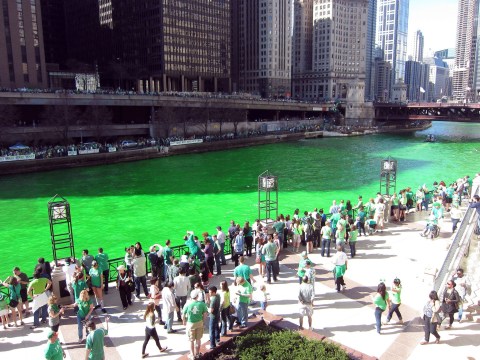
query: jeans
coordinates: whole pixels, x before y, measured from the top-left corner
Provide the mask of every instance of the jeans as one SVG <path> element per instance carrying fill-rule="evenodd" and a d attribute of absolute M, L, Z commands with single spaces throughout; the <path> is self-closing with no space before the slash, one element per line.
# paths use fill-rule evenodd
<path fill-rule="evenodd" d="M 435 339 L 440 339 L 440 336 L 437 331 L 438 322 L 431 322 L 431 317 L 424 315 L 423 319 L 424 321 L 424 325 L 425 341 L 429 343 L 430 334 L 432 334 L 437 338 Z"/>
<path fill-rule="evenodd" d="M 351 257 L 353 258 L 356 254 L 356 242 L 349 242 Z"/>
<path fill-rule="evenodd" d="M 458 303 L 458 320 L 461 320 L 463 315 L 463 303 L 464 299 L 461 299 Z"/>
<path fill-rule="evenodd" d="M 267 302 L 265 301 L 261 301 L 260 304 L 260 308 L 265 311 L 267 306 Z"/>
<path fill-rule="evenodd" d="M 220 254 L 222 265 L 226 265 L 226 260 L 224 251 L 225 245 L 225 243 L 221 243 L 220 246 Z"/>
<path fill-rule="evenodd" d="M 109 270 L 105 270 L 103 271 L 104 285 L 104 290 L 105 294 L 108 294 L 108 290 L 109 274 Z"/>
<path fill-rule="evenodd" d="M 84 325 L 82 321 L 86 319 L 78 314 L 80 313 L 77 313 L 77 320 L 78 334 L 78 338 L 81 339 L 83 338 L 83 327 Z"/>
<path fill-rule="evenodd" d="M 216 275 L 221 275 L 221 255 L 219 254 L 217 255 L 215 255 L 215 261 L 216 271 Z"/>
<path fill-rule="evenodd" d="M 222 336 L 226 335 L 227 331 L 227 320 L 228 322 L 228 329 L 231 330 L 233 329 L 233 324 L 231 316 L 229 312 L 229 307 L 228 307 L 221 310 L 221 324 L 220 335 Z"/>
<path fill-rule="evenodd" d="M 376 325 L 377 333 L 380 333 L 381 329 L 381 317 L 384 310 L 383 310 L 378 307 L 376 307 L 375 311 L 375 315 Z"/>
<path fill-rule="evenodd" d="M 322 238 L 321 245 L 321 256 L 324 256 L 325 252 L 326 249 L 327 251 L 327 257 L 331 256 L 330 255 L 330 246 L 331 240 L 329 239 Z"/>
<path fill-rule="evenodd" d="M 274 264 L 275 260 L 271 260 L 273 261 L 266 261 L 267 277 L 267 282 L 270 283 L 272 275 L 273 275 L 273 280 L 276 281 L 277 279 L 277 277 L 274 271 Z"/>
<path fill-rule="evenodd" d="M 458 222 L 459 224 L 460 219 L 452 219 L 454 218 L 451 219 L 452 225 L 452 232 L 455 232 L 457 228 Z"/>
<path fill-rule="evenodd" d="M 177 305 L 179 309 L 177 312 L 177 320 L 181 321 L 181 316 L 183 308 L 185 305 L 187 300 L 187 296 L 177 296 L 175 297 L 176 305 Z"/>
<path fill-rule="evenodd" d="M 126 285 L 122 286 L 119 286 L 119 293 L 123 307 L 125 307 L 125 308 L 132 303 L 131 300 L 131 293 L 128 289 Z"/>
<path fill-rule="evenodd" d="M 315 229 L 313 233 L 313 247 L 316 248 L 320 246 L 320 229 Z"/>
<path fill-rule="evenodd" d="M 173 311 L 169 313 L 166 319 L 165 324 L 168 333 L 172 331 L 172 327 L 174 319 L 174 311 Z"/>
<path fill-rule="evenodd" d="M 48 306 L 46 303 L 45 305 L 37 309 L 34 313 L 34 321 L 33 325 L 36 326 L 40 326 L 40 319 L 39 321 L 40 314 L 41 312 L 42 321 L 46 321 L 47 320 L 48 312 Z"/>
<path fill-rule="evenodd" d="M 248 305 L 247 303 L 239 302 L 237 310 L 238 320 L 239 321 L 241 326 L 246 326 L 247 321 L 248 317 Z"/>
<path fill-rule="evenodd" d="M 219 342 L 220 340 L 219 321 L 219 317 L 217 316 L 211 316 L 210 314 L 209 323 L 209 328 L 210 344 L 211 348 L 216 346 L 216 342 Z"/>
<path fill-rule="evenodd" d="M 245 237 L 246 251 L 246 256 L 250 257 L 251 255 L 252 257 L 252 253 L 253 237 L 251 236 L 247 236 Z"/>
<path fill-rule="evenodd" d="M 393 313 L 395 313 L 400 321 L 402 320 L 402 316 L 399 310 L 399 308 L 401 304 L 398 304 L 392 303 L 392 305 L 388 313 L 387 318 L 386 317 L 387 322 L 391 320 Z"/>
<path fill-rule="evenodd" d="M 135 285 L 136 295 L 138 298 L 140 295 L 140 284 L 142 285 L 144 292 L 145 296 L 148 296 L 149 295 L 146 281 L 146 276 L 139 276 L 134 278 Z"/>
<path fill-rule="evenodd" d="M 359 233 L 358 234 L 360 237 L 362 234 L 362 229 L 363 231 L 363 235 L 366 235 L 365 228 L 365 222 L 357 221 L 356 225 Z"/>

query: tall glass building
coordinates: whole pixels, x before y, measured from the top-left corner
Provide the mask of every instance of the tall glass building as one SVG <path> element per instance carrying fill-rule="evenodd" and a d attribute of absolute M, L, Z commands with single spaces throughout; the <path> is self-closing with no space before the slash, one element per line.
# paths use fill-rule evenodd
<path fill-rule="evenodd" d="M 409 14 L 409 0 L 378 0 L 377 17 L 377 28 L 376 43 L 384 50 L 384 59 L 392 64 L 392 86 L 400 79 L 405 79 L 405 63 L 407 59 L 408 20 Z"/>

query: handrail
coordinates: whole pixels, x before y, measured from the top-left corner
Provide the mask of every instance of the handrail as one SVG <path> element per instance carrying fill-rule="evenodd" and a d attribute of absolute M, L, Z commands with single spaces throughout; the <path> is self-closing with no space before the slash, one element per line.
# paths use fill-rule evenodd
<path fill-rule="evenodd" d="M 459 256 L 464 256 L 464 252 L 458 250 L 464 241 L 468 243 L 471 241 L 471 233 L 472 229 L 471 224 L 476 225 L 476 211 L 472 208 L 468 208 L 459 227 L 445 259 L 434 282 L 434 288 L 441 297 L 446 283 L 449 279 L 451 269 L 451 265 L 456 262 Z M 471 196 L 478 195 L 480 189 L 477 189 L 476 193 Z M 464 240 L 466 235 L 469 237 L 465 240 Z"/>

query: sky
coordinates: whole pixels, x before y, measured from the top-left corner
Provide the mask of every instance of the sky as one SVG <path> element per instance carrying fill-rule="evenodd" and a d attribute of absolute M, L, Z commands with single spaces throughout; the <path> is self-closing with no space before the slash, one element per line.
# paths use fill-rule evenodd
<path fill-rule="evenodd" d="M 448 48 L 455 48 L 456 27 L 458 7 L 458 0 L 410 0 L 409 5 L 409 43 L 411 38 L 411 34 L 417 30 L 421 30 L 424 36 L 424 56 L 429 56 L 431 52 L 428 50 L 436 51 Z"/>

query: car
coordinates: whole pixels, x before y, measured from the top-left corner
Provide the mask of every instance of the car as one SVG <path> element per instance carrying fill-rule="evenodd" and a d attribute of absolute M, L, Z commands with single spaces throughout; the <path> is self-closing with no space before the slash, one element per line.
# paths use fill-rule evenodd
<path fill-rule="evenodd" d="M 124 148 L 133 148 L 138 146 L 138 143 L 132 140 L 125 140 L 121 142 L 121 147 Z"/>

